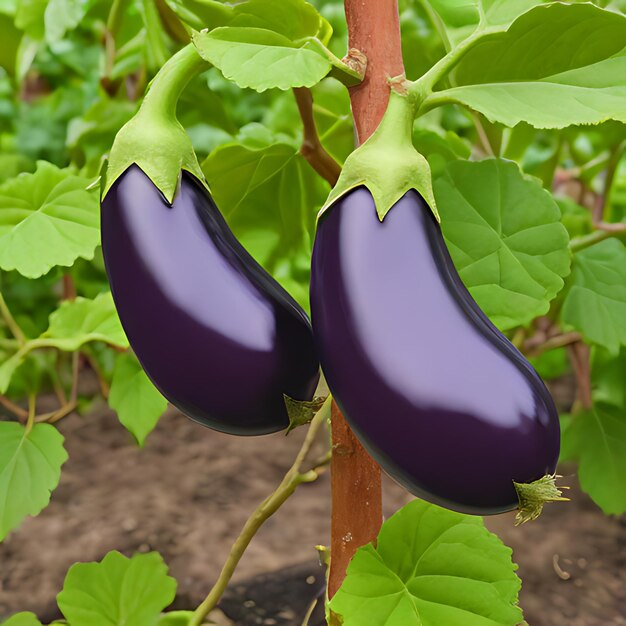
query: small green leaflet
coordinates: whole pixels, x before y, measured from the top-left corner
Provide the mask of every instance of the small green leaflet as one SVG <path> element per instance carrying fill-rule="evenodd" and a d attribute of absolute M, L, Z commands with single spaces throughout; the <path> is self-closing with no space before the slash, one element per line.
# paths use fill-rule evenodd
<path fill-rule="evenodd" d="M 188 626 L 190 620 L 193 615 L 193 611 L 173 611 L 161 615 L 158 622 L 158 626 Z"/>
<path fill-rule="evenodd" d="M 457 86 L 433 94 L 428 100 L 430 105 L 452 102 L 463 104 L 484 114 L 489 120 L 511 126 L 524 121 L 538 128 L 563 128 L 570 125 L 594 124 L 611 119 L 626 121 L 626 16 L 617 12 L 604 10 L 590 3 L 568 4 L 556 2 L 535 7 L 521 16 L 504 32 L 488 32 L 469 48 L 455 69 Z"/>
<path fill-rule="evenodd" d="M 481 14 L 485 17 L 485 24 L 490 25 L 508 24 L 517 17 L 537 5 L 542 3 L 542 0 L 429 0 L 429 2 L 441 17 L 447 26 L 454 28 L 460 28 L 472 25 L 478 25 Z"/>
<path fill-rule="evenodd" d="M 50 44 L 61 40 L 67 31 L 73 30 L 80 22 L 88 8 L 88 2 L 84 0 L 21 0 L 18 4 L 15 22 L 17 26 L 22 29 L 33 39 L 44 39 Z"/>
<path fill-rule="evenodd" d="M 119 320 L 110 292 L 105 292 L 92 300 L 80 297 L 72 301 L 65 301 L 50 315 L 48 328 L 39 338 L 30 340 L 14 354 L 0 365 L 0 393 L 4 393 L 7 389 L 14 371 L 31 351 L 40 348 L 55 348 L 66 351 L 77 351 L 83 344 L 93 341 L 99 341 L 112 345 L 125 348 L 129 345 Z"/>
<path fill-rule="evenodd" d="M 480 162 L 456 161 L 447 164 L 444 174 L 434 181 L 434 192 L 442 220 L 442 229 L 452 257 L 462 279 L 481 308 L 501 330 L 525 324 L 548 311 L 550 302 L 563 287 L 563 279 L 570 271 L 569 237 L 560 220 L 560 211 L 550 194 L 544 190 L 538 180 L 524 175 L 515 163 L 499 159 L 489 159 Z"/>
<path fill-rule="evenodd" d="M 63 445 L 64 438 L 55 427 L 48 424 L 35 424 L 29 433 L 21 424 L 13 422 L 0 422 L 0 542 L 11 530 L 16 528 L 27 515 L 35 516 L 49 504 L 51 492 L 57 487 L 60 477 L 61 467 L 68 457 Z"/>
<path fill-rule="evenodd" d="M 154 428 L 167 407 L 168 403 L 148 378 L 135 357 L 130 353 L 123 353 L 117 357 L 112 379 L 109 398 L 108 399 L 110 407 L 116 411 L 120 421 L 133 435 L 140 446 L 144 444 L 146 437 Z"/>
<path fill-rule="evenodd" d="M 563 445 L 568 458 L 577 460 L 579 464 L 578 473 L 581 486 L 606 514 L 621 514 L 626 512 L 626 412 L 623 406 L 619 407 L 601 402 L 595 402 L 593 409 L 568 418 L 567 426 L 563 431 Z"/>
<path fill-rule="evenodd" d="M 158 553 L 136 554 L 130 559 L 114 551 L 108 553 L 100 563 L 79 563 L 72 566 L 66 576 L 63 589 L 57 596 L 58 606 L 69 623 L 84 626 L 156 626 L 161 611 L 174 600 L 176 589 L 176 581 L 167 575 L 167 567 Z"/>
<path fill-rule="evenodd" d="M 297 427 L 305 425 L 311 422 L 315 416 L 324 406 L 327 403 L 328 397 L 316 397 L 311 401 L 299 401 L 284 395 L 284 400 L 290 422 L 286 432 L 288 434 Z M 328 410 L 330 407 L 330 401 L 328 401 Z"/>
<path fill-rule="evenodd" d="M 404 507 L 383 524 L 375 548 L 372 544 L 359 548 L 350 564 L 343 584 L 330 603 L 331 610 L 340 615 L 344 626 L 362 626 L 366 624 L 383 624 L 390 626 L 517 626 L 522 619 L 522 610 L 516 605 L 521 582 L 515 573 L 517 566 L 511 561 L 511 550 L 485 528 L 481 518 L 459 514 L 416 499 Z"/>
<path fill-rule="evenodd" d="M 618 356 L 613 355 L 606 350 L 596 346 L 593 351 L 592 362 L 592 376 L 593 398 L 595 402 L 601 402 L 626 407 L 626 347 L 622 347 Z"/>
<path fill-rule="evenodd" d="M 12 616 L 6 621 L 2 622 L 1 626 L 41 626 L 41 623 L 33 613 L 27 612 L 22 612 Z"/>
<path fill-rule="evenodd" d="M 22 174 L 0 185 L 0 270 L 16 270 L 28 278 L 36 278 L 45 274 L 54 266 L 70 266 L 79 258 L 92 259 L 96 248 L 100 241 L 98 197 L 96 193 L 87 190 L 90 181 L 41 160 L 34 174 Z"/>
<path fill-rule="evenodd" d="M 283 35 L 267 29 L 248 27 L 222 27 L 206 33 L 194 33 L 193 41 L 201 56 L 207 61 L 218 67 L 224 76 L 243 88 L 251 88 L 261 92 L 271 88 L 286 90 L 295 87 L 310 87 L 316 84 L 330 72 L 332 66 L 330 60 L 312 49 L 293 42 Z"/>
<path fill-rule="evenodd" d="M 581 332 L 587 341 L 604 346 L 615 356 L 619 350 L 620 346 L 626 344 L 626 248 L 623 243 L 611 237 L 579 252 L 575 255 L 569 290 L 563 305 L 561 314 L 563 322 Z"/>

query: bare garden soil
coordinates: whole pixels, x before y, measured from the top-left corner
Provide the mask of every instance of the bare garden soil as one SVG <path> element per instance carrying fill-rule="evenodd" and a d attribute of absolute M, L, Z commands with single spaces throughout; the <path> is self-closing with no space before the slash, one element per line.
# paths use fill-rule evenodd
<path fill-rule="evenodd" d="M 204 597 L 225 559 L 230 546 L 249 513 L 273 489 L 291 463 L 304 435 L 304 428 L 291 434 L 245 439 L 218 434 L 194 424 L 174 411 L 168 412 L 140 451 L 110 411 L 103 409 L 85 419 L 73 414 L 60 425 L 70 456 L 51 504 L 38 518 L 29 519 L 0 546 L 0 619 L 20 610 L 33 610 L 46 623 L 60 616 L 54 602 L 68 567 L 76 561 L 97 560 L 114 548 L 126 554 L 157 549 L 162 554 L 179 583 L 175 608 L 192 608 Z M 607 518 L 578 488 L 570 475 L 573 503 L 548 506 L 539 521 L 514 529 L 512 513 L 487 519 L 487 525 L 512 547 L 524 585 L 520 600 L 530 626 L 626 626 L 626 519 Z M 241 626 L 260 624 L 299 626 L 310 601 L 323 589 L 323 572 L 318 564 L 314 545 L 329 543 L 329 475 L 324 473 L 316 483 L 304 485 L 264 527 L 246 553 L 222 609 L 232 623 Z M 410 499 L 407 493 L 387 479 L 385 483 L 385 508 L 388 516 Z M 319 626 L 323 617 L 318 611 L 310 623 Z"/>

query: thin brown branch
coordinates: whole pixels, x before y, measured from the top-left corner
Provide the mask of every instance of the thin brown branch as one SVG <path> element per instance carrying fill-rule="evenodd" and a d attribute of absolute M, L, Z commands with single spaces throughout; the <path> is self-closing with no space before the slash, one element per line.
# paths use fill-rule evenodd
<path fill-rule="evenodd" d="M 586 410 L 591 409 L 593 405 L 591 379 L 590 356 L 589 347 L 581 341 L 568 345 L 568 352 L 574 371 L 577 383 L 577 400 L 582 408 Z"/>
<path fill-rule="evenodd" d="M 598 230 L 611 233 L 619 233 L 626 232 L 626 222 L 617 222 L 613 223 L 601 221 L 599 222 L 594 222 L 594 227 Z"/>
<path fill-rule="evenodd" d="M 573 331 L 555 335 L 546 338 L 544 334 L 540 333 L 526 340 L 523 345 L 523 352 L 530 356 L 537 356 L 547 351 L 558 348 L 564 347 L 582 340 L 580 333 Z"/>
<path fill-rule="evenodd" d="M 319 139 L 313 113 L 313 96 L 311 90 L 304 87 L 300 87 L 293 90 L 303 124 L 303 141 L 300 150 L 301 154 L 319 175 L 327 181 L 332 186 L 336 185 L 341 169 L 340 165 L 335 160 L 326 150 Z"/>
<path fill-rule="evenodd" d="M 6 408 L 9 411 L 19 418 L 26 419 L 28 415 L 28 411 L 19 406 L 13 402 L 3 395 L 0 395 L 0 404 Z"/>
<path fill-rule="evenodd" d="M 75 351 L 72 355 L 72 386 L 69 398 L 65 404 L 55 411 L 39 415 L 34 419 L 38 423 L 44 422 L 52 424 L 57 422 L 71 413 L 77 407 L 78 393 L 78 387 L 80 368 L 80 353 Z"/>

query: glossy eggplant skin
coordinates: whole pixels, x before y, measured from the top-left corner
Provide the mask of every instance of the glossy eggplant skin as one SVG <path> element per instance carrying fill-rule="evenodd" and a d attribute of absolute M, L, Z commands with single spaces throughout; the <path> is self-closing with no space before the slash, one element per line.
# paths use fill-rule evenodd
<path fill-rule="evenodd" d="M 192 419 L 215 430 L 238 435 L 258 435 L 278 431 L 289 425 L 283 394 L 299 400 L 310 400 L 319 379 L 319 366 L 309 320 L 303 310 L 241 246 L 205 188 L 191 175 L 184 171 L 179 189 L 171 207 L 141 169 L 134 164 L 114 184 L 102 202 L 101 221 L 104 260 L 117 310 L 131 345 L 148 376 L 166 398 Z"/>
<path fill-rule="evenodd" d="M 528 483 L 555 472 L 560 446 L 559 419 L 550 394 L 533 368 L 482 312 L 459 278 L 433 214 L 417 192 L 409 190 L 380 222 L 370 192 L 362 186 L 336 201 L 320 219 L 313 253 L 311 288 L 312 322 L 323 371 L 333 395 L 360 440 L 385 471 L 415 495 L 451 509 L 470 514 L 493 514 L 515 509 L 519 503 L 512 481 Z"/>

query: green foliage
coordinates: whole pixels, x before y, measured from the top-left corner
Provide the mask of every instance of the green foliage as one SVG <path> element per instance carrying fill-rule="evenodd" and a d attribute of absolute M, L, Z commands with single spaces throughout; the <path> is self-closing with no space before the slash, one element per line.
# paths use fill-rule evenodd
<path fill-rule="evenodd" d="M 442 218 L 442 228 L 452 256 L 462 279 L 482 309 L 503 330 L 527 324 L 535 317 L 548 311 L 550 302 L 563 286 L 563 278 L 569 273 L 570 261 L 567 232 L 560 222 L 560 212 L 555 202 L 536 180 L 524 176 L 515 164 L 498 159 L 477 162 L 455 161 L 450 163 L 442 176 L 435 181 L 434 190 Z"/>
<path fill-rule="evenodd" d="M 66 576 L 63 589 L 56 598 L 60 609 L 69 623 L 85 626 L 157 626 L 160 612 L 173 601 L 176 589 L 176 581 L 167 575 L 167 567 L 158 553 L 138 554 L 129 559 L 118 552 L 113 551 L 108 553 L 100 563 L 79 563 L 72 566 Z"/>
<path fill-rule="evenodd" d="M 56 266 L 70 266 L 79 258 L 93 259 L 94 251 L 99 242 L 99 215 L 97 195 L 86 190 L 89 181 L 41 160 L 34 174 L 24 174 L 9 180 L 0 186 L 0 269 L 15 270 L 30 278 L 37 278 Z"/>
<path fill-rule="evenodd" d="M 626 246 L 616 239 L 608 239 L 579 252 L 575 257 L 573 269 L 568 292 L 563 305 L 562 314 L 563 322 L 579 330 L 588 341 L 606 347 L 611 353 L 616 354 L 621 346 L 626 344 Z"/>
<path fill-rule="evenodd" d="M 146 437 L 154 428 L 167 407 L 167 401 L 152 384 L 134 356 L 128 352 L 118 355 L 113 373 L 108 405 L 117 412 L 119 420 L 133 435 L 140 446 L 144 444 Z"/>
<path fill-rule="evenodd" d="M 51 492 L 57 487 L 60 477 L 61 467 L 68 457 L 63 446 L 64 438 L 55 427 L 47 424 L 36 424 L 29 430 L 20 424 L 13 422 L 0 422 L 0 542 L 12 530 L 17 527 L 26 516 L 38 514 L 49 502 Z"/>
<path fill-rule="evenodd" d="M 539 128 L 562 128 L 575 124 L 595 124 L 610 119 L 626 122 L 626 80 L 626 56 L 623 51 L 626 34 L 626 15 L 601 9 L 589 3 L 573 4 L 552 3 L 534 8 L 515 20 L 505 32 L 486 32 L 462 58 L 455 71 L 457 86 L 435 93 L 430 102 L 459 102 L 484 114 L 489 120 L 510 126 L 525 121 Z M 509 16 L 509 3 L 492 3 L 494 7 L 506 6 L 505 14 Z"/>
<path fill-rule="evenodd" d="M 578 461 L 578 474 L 581 486 L 602 509 L 606 514 L 622 514 L 626 509 L 626 425 L 624 405 L 617 406 L 597 401 L 592 409 L 580 413 L 570 418 L 570 423 L 563 433 L 563 445 L 567 453 L 567 458 Z"/>
<path fill-rule="evenodd" d="M 330 603 L 331 610 L 340 615 L 345 626 L 360 626 L 365 623 L 393 626 L 515 626 L 522 620 L 522 612 L 516 604 L 521 582 L 515 573 L 516 567 L 511 560 L 511 550 L 503 545 L 497 537 L 487 531 L 480 517 L 463 515 L 417 500 L 407 505 L 383 524 L 375 548 L 373 543 L 359 549 L 351 561 L 343 584 Z"/>

